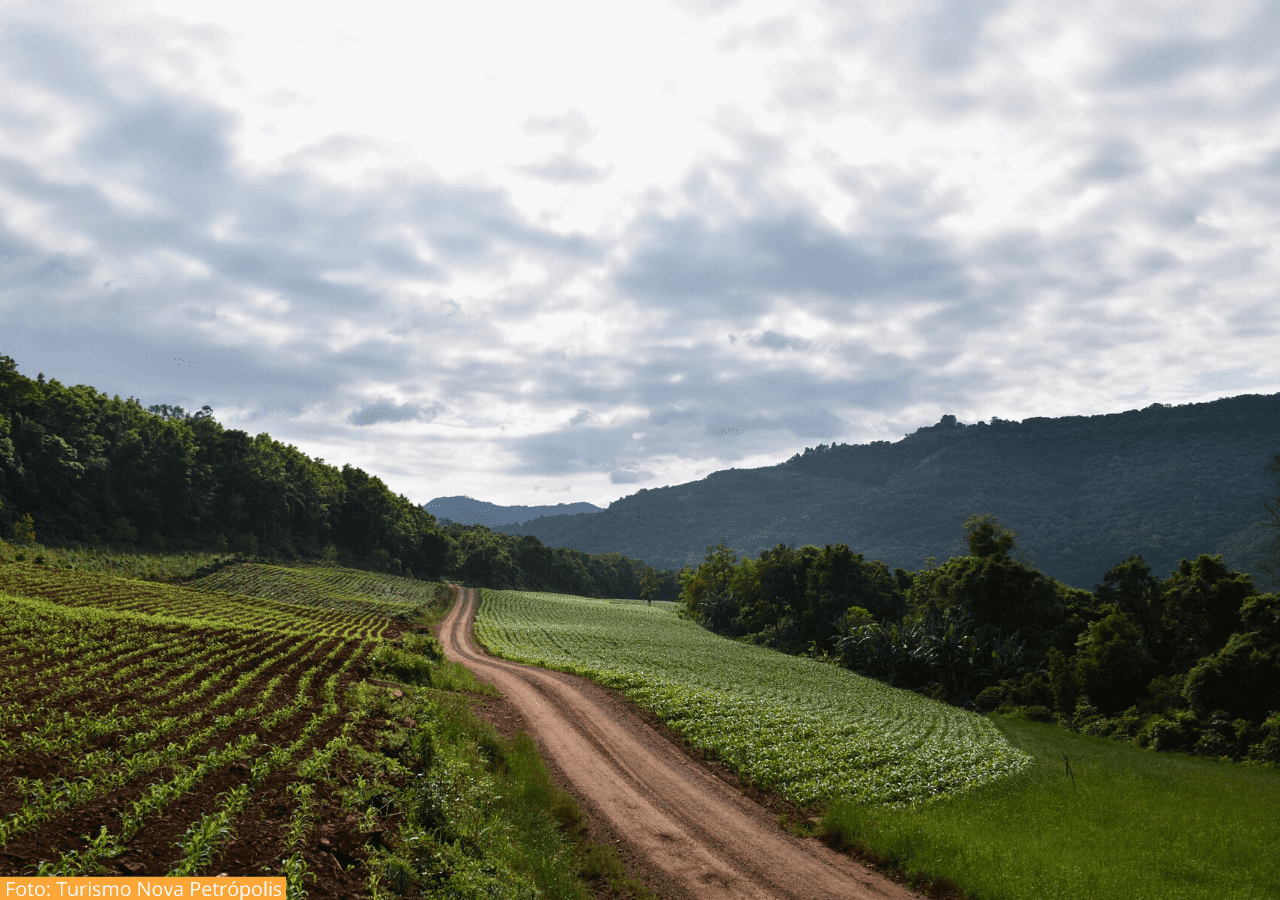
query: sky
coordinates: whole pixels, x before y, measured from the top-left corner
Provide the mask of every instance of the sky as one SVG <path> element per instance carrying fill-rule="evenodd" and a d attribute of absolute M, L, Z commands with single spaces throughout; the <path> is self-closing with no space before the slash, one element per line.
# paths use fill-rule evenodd
<path fill-rule="evenodd" d="M 224 426 L 273 436 L 331 464 L 356 464 L 417 503 L 460 494 L 503 505 L 598 504 L 727 469 L 773 465 L 812 445 L 895 440 L 950 413 L 962 422 L 1098 414 L 1280 390 L 1280 4 L 1265 2 L 818 2 L 687 0 L 422 3 L 68 2 L 0 2 L 0 348 L 23 372 L 194 412 L 207 403 Z"/>

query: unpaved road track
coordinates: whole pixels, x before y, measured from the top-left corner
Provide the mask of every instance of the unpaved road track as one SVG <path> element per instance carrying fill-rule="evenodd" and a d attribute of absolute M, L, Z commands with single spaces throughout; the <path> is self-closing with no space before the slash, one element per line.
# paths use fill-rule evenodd
<path fill-rule="evenodd" d="M 797 839 L 781 831 L 763 808 L 699 767 L 667 739 L 616 704 L 603 703 L 574 676 L 505 661 L 487 655 L 474 641 L 472 629 L 480 591 L 461 587 L 459 599 L 440 628 L 440 637 L 446 656 L 467 666 L 480 678 L 495 685 L 521 713 L 541 751 L 565 773 L 579 801 L 589 813 L 603 816 L 629 848 L 666 876 L 649 887 L 665 898 L 825 900 L 915 899 L 920 896 L 812 839 Z"/>

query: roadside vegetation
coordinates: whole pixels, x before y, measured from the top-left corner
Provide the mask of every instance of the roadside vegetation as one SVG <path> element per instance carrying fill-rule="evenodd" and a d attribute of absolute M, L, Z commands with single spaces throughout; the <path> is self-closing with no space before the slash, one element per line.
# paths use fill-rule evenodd
<path fill-rule="evenodd" d="M 573 799 L 557 790 L 527 735 L 507 741 L 471 708 L 493 688 L 477 683 L 467 668 L 445 661 L 429 629 L 457 594 L 447 585 L 327 567 L 230 566 L 219 573 L 222 591 L 163 584 L 19 561 L 0 564 L 0 873 L 15 875 L 149 875 L 272 874 L 285 876 L 293 900 L 317 891 L 325 895 L 453 897 L 646 897 L 643 887 L 626 879 L 614 849 L 590 846 Z"/>
<path fill-rule="evenodd" d="M 779 792 L 813 812 L 817 828 L 791 823 L 898 875 L 908 885 L 980 900 L 1164 900 L 1168 898 L 1253 898 L 1280 894 L 1280 769 L 1173 753 L 1160 753 L 1018 716 L 978 715 L 849 672 L 835 665 L 718 637 L 664 609 L 582 598 L 485 590 L 476 623 L 476 634 L 492 651 L 516 660 L 582 674 L 629 695 L 685 735 L 694 748 L 719 757 L 749 783 Z"/>

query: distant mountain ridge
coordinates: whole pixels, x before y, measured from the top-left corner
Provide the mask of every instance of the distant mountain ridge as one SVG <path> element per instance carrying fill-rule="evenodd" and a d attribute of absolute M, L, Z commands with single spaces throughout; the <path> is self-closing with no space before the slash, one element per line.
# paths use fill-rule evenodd
<path fill-rule="evenodd" d="M 698 565 L 721 537 L 741 555 L 754 556 L 781 543 L 794 545 L 840 543 L 891 566 L 917 570 L 932 556 L 940 563 L 955 555 L 964 520 L 973 513 L 990 513 L 1019 534 L 1018 547 L 1041 571 L 1077 588 L 1093 589 L 1107 570 L 1130 555 L 1139 553 L 1162 578 L 1182 559 L 1221 552 L 1227 565 L 1251 573 L 1276 536 L 1262 503 L 1280 496 L 1275 477 L 1264 471 L 1280 451 L 1280 394 L 1243 396 L 1175 407 L 1161 404 L 1114 414 L 962 424 L 951 415 L 899 441 L 809 448 L 777 466 L 716 472 L 697 482 L 636 492 L 593 516 L 552 515 L 500 527 L 505 533 L 534 535 L 548 546 L 570 547 L 586 553 L 618 552 L 665 570 Z M 1255 573 L 1259 589 L 1275 588 Z"/>
<path fill-rule="evenodd" d="M 567 503 L 539 506 L 502 506 L 464 496 L 434 498 L 422 507 L 439 519 L 446 519 L 463 524 L 481 524 L 491 528 L 522 523 L 539 517 L 604 512 L 602 508 L 586 502 Z"/>

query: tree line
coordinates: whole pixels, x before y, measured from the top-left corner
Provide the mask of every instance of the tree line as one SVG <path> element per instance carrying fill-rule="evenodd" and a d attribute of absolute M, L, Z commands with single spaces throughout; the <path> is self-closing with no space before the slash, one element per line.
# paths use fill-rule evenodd
<path fill-rule="evenodd" d="M 960 555 L 913 573 L 852 553 L 847 545 L 779 546 L 740 561 L 724 542 L 707 549 L 704 563 L 681 571 L 681 613 L 724 636 L 826 660 L 887 683 L 970 709 L 1011 713 L 1157 748 L 1280 764 L 1280 595 L 1260 593 L 1246 574 L 1230 571 L 1216 555 L 1181 561 L 1167 578 L 1158 578 L 1140 556 L 1131 556 L 1112 567 L 1092 592 L 1069 587 L 1015 558 L 1016 534 L 991 515 L 974 515 L 964 524 Z"/>
<path fill-rule="evenodd" d="M 447 525 L 364 470 L 348 465 L 334 466 L 263 434 L 223 428 L 208 405 L 193 414 L 172 405 L 143 406 L 136 398 L 109 397 L 86 385 L 65 386 L 54 379 L 24 377 L 11 357 L 0 355 L 0 534 L 18 543 L 109 545 L 167 551 L 198 549 L 284 559 L 327 559 L 347 565 L 428 579 L 452 578 L 502 588 L 565 592 L 598 597 L 676 599 L 677 577 L 616 553 L 591 555 L 567 548 L 548 548 L 535 538 L 500 534 L 482 526 Z"/>

